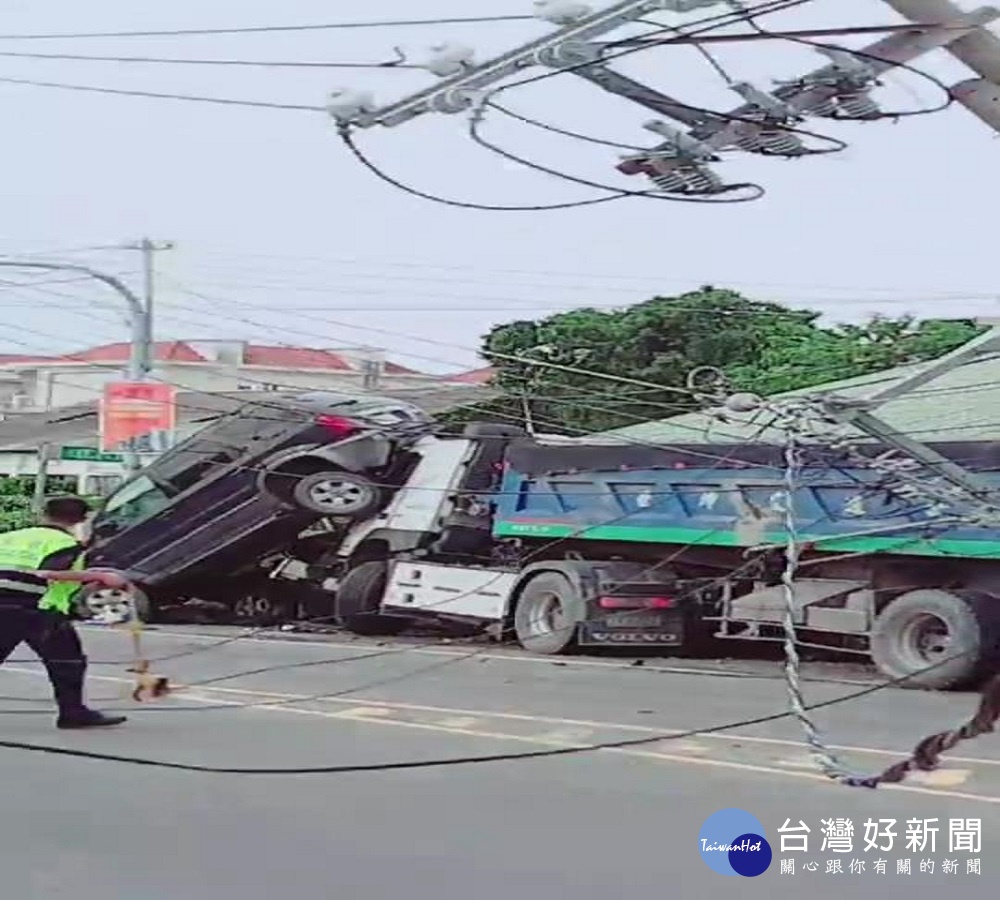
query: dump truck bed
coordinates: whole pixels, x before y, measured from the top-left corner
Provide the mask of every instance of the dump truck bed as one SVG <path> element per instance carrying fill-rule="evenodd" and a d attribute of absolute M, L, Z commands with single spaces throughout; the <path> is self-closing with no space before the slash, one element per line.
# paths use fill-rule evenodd
<path fill-rule="evenodd" d="M 493 533 L 497 538 L 571 538 L 581 540 L 731 547 L 749 547 L 786 541 L 782 448 L 768 445 L 686 445 L 667 448 L 606 444 L 549 446 L 531 441 L 517 441 L 507 449 L 501 489 L 497 497 Z M 928 523 L 941 514 L 925 505 L 893 498 L 878 486 L 879 475 L 863 465 L 831 462 L 832 453 L 818 448 L 800 475 L 793 505 L 799 538 L 827 552 L 886 552 L 923 556 L 1000 558 L 1000 528 L 964 526 L 945 531 Z M 993 443 L 953 443 L 932 445 L 937 452 L 977 473 L 1000 492 L 1000 445 Z M 873 455 L 886 450 L 873 445 L 864 451 Z"/>

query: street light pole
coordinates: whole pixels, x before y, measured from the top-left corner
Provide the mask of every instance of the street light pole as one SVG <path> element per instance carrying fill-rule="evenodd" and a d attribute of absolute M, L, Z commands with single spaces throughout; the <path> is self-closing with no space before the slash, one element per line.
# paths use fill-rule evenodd
<path fill-rule="evenodd" d="M 150 312 L 140 298 L 122 281 L 113 275 L 78 264 L 0 259 L 0 267 L 18 268 L 76 272 L 99 281 L 116 291 L 124 300 L 128 309 L 131 326 L 131 341 L 128 378 L 138 381 L 144 380 L 151 367 L 151 332 Z M 137 452 L 124 453 L 126 468 L 133 473 L 139 469 L 141 465 Z M 43 461 L 40 457 L 38 478 L 44 478 L 41 468 Z"/>

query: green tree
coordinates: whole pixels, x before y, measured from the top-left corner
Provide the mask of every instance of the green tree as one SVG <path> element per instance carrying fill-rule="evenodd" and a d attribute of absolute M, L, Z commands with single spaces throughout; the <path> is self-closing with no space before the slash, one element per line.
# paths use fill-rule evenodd
<path fill-rule="evenodd" d="M 707 286 L 675 297 L 658 297 L 621 310 L 579 309 L 534 321 L 522 320 L 495 327 L 485 337 L 481 356 L 497 370 L 495 384 L 504 396 L 476 408 L 458 411 L 452 420 L 489 419 L 509 422 L 530 420 L 538 430 L 573 434 L 611 429 L 680 413 L 694 408 L 692 399 L 684 390 L 689 372 L 704 365 L 722 370 L 737 388 L 769 394 L 874 372 L 902 364 L 933 359 L 966 342 L 982 330 L 971 321 L 916 321 L 911 317 L 891 318 L 876 316 L 861 325 L 820 326 L 820 313 L 751 300 L 734 291 Z"/>
<path fill-rule="evenodd" d="M 7 531 L 30 526 L 37 521 L 37 514 L 33 506 L 34 482 L 33 476 L 0 476 L 0 531 Z M 72 479 L 58 478 L 50 478 L 47 485 L 49 496 L 73 492 Z"/>

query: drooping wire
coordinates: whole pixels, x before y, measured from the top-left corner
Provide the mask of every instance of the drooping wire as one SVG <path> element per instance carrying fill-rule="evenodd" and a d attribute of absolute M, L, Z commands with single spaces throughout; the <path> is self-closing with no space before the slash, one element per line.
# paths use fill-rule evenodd
<path fill-rule="evenodd" d="M 394 187 L 415 196 L 448 206 L 487 211 L 541 211 L 560 210 L 592 205 L 637 196 L 658 199 L 678 200 L 682 202 L 712 202 L 688 197 L 666 196 L 655 190 L 637 191 L 622 189 L 574 178 L 512 155 L 507 157 L 513 161 L 570 181 L 588 185 L 607 192 L 606 196 L 562 204 L 510 206 L 482 204 L 458 201 L 421 191 L 391 176 L 364 154 L 353 139 L 353 127 L 346 121 L 338 124 L 338 134 L 353 155 L 375 176 Z M 739 19 L 740 14 L 731 12 L 704 17 L 688 24 L 684 29 L 664 29 L 679 31 L 687 37 L 703 32 L 709 32 Z M 588 61 L 519 80 L 493 90 L 491 97 L 509 90 L 590 67 L 594 64 Z M 761 6 L 767 8 L 763 12 L 781 11 L 813 0 L 769 0 Z M 628 47 L 602 59 L 602 63 L 616 58 L 628 56 L 648 48 L 641 47 Z M 752 184 L 749 188 L 757 193 L 751 197 L 714 202 L 742 202 L 762 196 L 764 189 Z M 488 144 L 487 149 L 505 156 L 507 152 Z"/>
<path fill-rule="evenodd" d="M 555 748 L 533 751 L 393 762 L 310 767 L 226 767 L 191 764 L 24 742 L 0 739 L 0 748 L 101 761 L 123 763 L 135 766 L 214 774 L 259 775 L 327 775 L 432 768 L 578 755 L 604 750 L 614 750 L 725 732 L 783 720 L 792 714 L 785 710 L 780 712 L 717 725 L 632 739 Z M 807 711 L 828 708 L 865 697 L 904 683 L 952 660 L 969 654 L 965 652 L 934 663 L 919 671 L 806 706 Z M 989 710 L 993 721 L 997 718 L 995 710 Z M 920 768 L 933 768 L 929 763 Z"/>
<path fill-rule="evenodd" d="M 508 160 L 535 171 L 567 181 L 615 193 L 614 200 L 626 197 L 641 197 L 654 200 L 701 204 L 718 204 L 752 202 L 764 196 L 766 191 L 761 185 L 750 183 L 734 183 L 708 196 L 687 196 L 679 194 L 665 194 L 656 189 L 649 189 L 642 191 L 620 189 L 559 171 L 527 159 L 500 147 L 482 136 L 481 131 L 484 110 L 493 105 L 487 100 L 474 108 L 469 119 L 469 135 L 474 143 Z M 742 196 L 728 196 L 742 192 Z"/>
<path fill-rule="evenodd" d="M 473 210 L 496 212 L 506 211 L 513 212 L 532 212 L 565 210 L 597 205 L 621 199 L 628 194 L 618 192 L 612 195 L 554 204 L 535 204 L 511 205 L 483 204 L 449 198 L 423 191 L 401 181 L 388 173 L 365 154 L 354 141 L 352 128 L 346 124 L 339 124 L 337 130 L 338 136 L 353 156 L 372 174 L 385 183 L 412 196 L 450 207 Z"/>

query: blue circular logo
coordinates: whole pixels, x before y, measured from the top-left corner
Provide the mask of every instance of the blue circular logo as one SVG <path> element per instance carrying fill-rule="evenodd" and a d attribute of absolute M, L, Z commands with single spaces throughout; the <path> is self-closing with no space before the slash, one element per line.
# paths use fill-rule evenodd
<path fill-rule="evenodd" d="M 720 874 L 730 876 L 757 877 L 767 871 L 772 861 L 772 850 L 764 834 L 764 827 L 754 816 L 739 808 L 728 808 L 715 813 L 704 822 L 698 834 L 698 848 L 702 858 L 711 869 Z"/>

